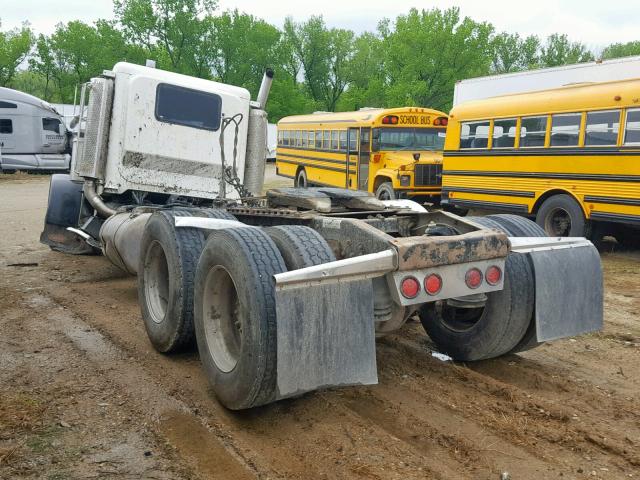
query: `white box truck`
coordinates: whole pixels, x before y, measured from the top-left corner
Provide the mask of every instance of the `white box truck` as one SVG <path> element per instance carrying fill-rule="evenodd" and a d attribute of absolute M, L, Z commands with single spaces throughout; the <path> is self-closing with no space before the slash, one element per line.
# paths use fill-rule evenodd
<path fill-rule="evenodd" d="M 557 88 L 565 85 L 588 82 L 598 82 L 640 78 L 640 56 L 632 56 L 617 59 L 584 63 L 505 74 L 466 79 L 457 82 L 454 91 L 453 106 L 467 101 L 483 99 L 502 95 Z"/>

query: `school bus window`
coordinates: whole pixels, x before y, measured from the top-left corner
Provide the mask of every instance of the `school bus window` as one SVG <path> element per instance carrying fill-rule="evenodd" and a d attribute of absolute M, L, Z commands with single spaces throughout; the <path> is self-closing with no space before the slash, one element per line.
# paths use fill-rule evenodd
<path fill-rule="evenodd" d="M 585 132 L 585 146 L 615 146 L 617 143 L 619 128 L 620 110 L 611 110 L 609 111 L 593 111 L 587 113 Z"/>
<path fill-rule="evenodd" d="M 461 124 L 460 149 L 476 148 L 487 148 L 490 121 L 483 121 L 481 122 L 469 122 Z"/>
<path fill-rule="evenodd" d="M 358 130 L 353 130 L 350 135 L 349 140 L 349 148 L 350 152 L 357 152 L 358 146 L 358 138 L 359 134 Z"/>
<path fill-rule="evenodd" d="M 308 146 L 308 132 L 306 131 L 302 131 L 302 146 L 305 148 L 309 147 Z"/>
<path fill-rule="evenodd" d="M 309 148 L 315 148 L 315 131 L 308 131 L 308 144 Z"/>
<path fill-rule="evenodd" d="M 340 132 L 339 139 L 340 143 L 339 148 L 342 152 L 347 150 L 347 132 L 348 131 L 344 130 Z"/>
<path fill-rule="evenodd" d="M 572 113 L 570 114 L 560 114 L 552 115 L 550 147 L 578 146 L 579 140 L 581 118 L 583 114 L 577 113 Z"/>
<path fill-rule="evenodd" d="M 296 130 L 296 146 L 301 147 L 302 145 L 302 131 L 298 130 L 297 132 Z"/>
<path fill-rule="evenodd" d="M 628 109 L 626 115 L 626 121 L 625 130 L 624 145 L 640 145 L 640 109 Z"/>
<path fill-rule="evenodd" d="M 323 137 L 322 142 L 322 148 L 325 149 L 330 149 L 330 131 L 326 130 L 325 129 L 322 133 Z"/>
<path fill-rule="evenodd" d="M 516 135 L 516 118 L 512 119 L 502 119 L 494 120 L 492 148 L 514 148 Z"/>
<path fill-rule="evenodd" d="M 332 130 L 331 133 L 331 149 L 334 150 L 338 150 L 338 144 L 339 132 L 334 130 Z"/>
<path fill-rule="evenodd" d="M 520 147 L 543 147 L 545 142 L 547 118 L 546 116 L 538 116 L 534 117 L 525 117 L 521 119 L 520 142 Z"/>

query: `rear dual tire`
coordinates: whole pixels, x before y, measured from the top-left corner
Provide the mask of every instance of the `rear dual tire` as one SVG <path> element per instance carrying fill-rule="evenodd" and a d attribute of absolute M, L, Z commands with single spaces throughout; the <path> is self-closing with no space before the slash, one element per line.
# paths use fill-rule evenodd
<path fill-rule="evenodd" d="M 176 208 L 158 211 L 152 214 L 146 224 L 141 243 L 141 252 L 138 270 L 138 294 L 143 321 L 149 338 L 154 348 L 164 354 L 193 348 L 195 343 L 193 321 L 193 281 L 199 256 L 206 242 L 207 230 L 187 227 L 175 228 L 175 216 L 216 218 L 234 220 L 234 216 L 222 210 L 212 209 L 202 209 Z"/>
<path fill-rule="evenodd" d="M 304 226 L 279 226 L 262 229 L 250 227 L 225 229 L 212 233 L 204 248 L 197 267 L 195 279 L 195 330 L 201 361 L 216 394 L 222 404 L 233 410 L 245 409 L 268 403 L 276 398 L 277 362 L 277 330 L 274 274 L 336 260 L 326 241 L 316 231 Z"/>
<path fill-rule="evenodd" d="M 421 323 L 438 348 L 458 361 L 471 361 L 487 359 L 536 347 L 534 311 L 535 299 L 535 281 L 533 269 L 528 257 L 523 254 L 512 253 L 506 258 L 503 290 L 486 294 L 487 300 L 484 307 L 472 308 L 464 308 L 448 305 L 446 301 L 425 304 L 420 311 Z M 512 237 L 532 236 L 537 237 L 546 236 L 545 232 L 533 222 L 523 217 L 512 215 L 492 215 L 487 217 L 466 217 L 470 220 L 485 227 L 501 231 Z"/>

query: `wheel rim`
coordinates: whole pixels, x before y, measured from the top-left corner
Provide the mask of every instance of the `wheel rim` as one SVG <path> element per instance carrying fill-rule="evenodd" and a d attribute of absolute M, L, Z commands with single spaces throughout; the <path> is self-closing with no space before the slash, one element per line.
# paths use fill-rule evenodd
<path fill-rule="evenodd" d="M 241 307 L 234 282 L 228 271 L 223 266 L 216 266 L 209 271 L 206 278 L 203 292 L 202 313 L 205 337 L 210 353 L 217 368 L 226 373 L 231 372 L 237 365 L 242 349 L 242 336 Z"/>
<path fill-rule="evenodd" d="M 164 321 L 166 315 L 169 296 L 169 270 L 166 255 L 162 246 L 158 241 L 153 241 L 149 248 L 145 259 L 144 278 L 146 302 L 153 321 L 158 324 Z"/>
<path fill-rule="evenodd" d="M 570 235 L 572 224 L 570 214 L 564 209 L 560 207 L 557 207 L 549 212 L 545 219 L 545 229 L 550 236 L 562 237 L 566 237 Z"/>
<path fill-rule="evenodd" d="M 451 330 L 457 332 L 465 332 L 472 329 L 479 321 L 484 311 L 484 307 L 472 308 L 466 308 L 454 307 L 447 304 L 446 301 L 440 301 L 435 303 L 435 308 L 438 316 L 446 327 Z"/>

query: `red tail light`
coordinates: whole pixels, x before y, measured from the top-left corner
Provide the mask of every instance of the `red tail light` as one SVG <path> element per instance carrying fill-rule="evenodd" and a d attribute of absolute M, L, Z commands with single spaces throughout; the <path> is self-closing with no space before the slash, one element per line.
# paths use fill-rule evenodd
<path fill-rule="evenodd" d="M 434 126 L 446 126 L 448 125 L 448 121 L 447 117 L 438 117 L 433 121 Z"/>
<path fill-rule="evenodd" d="M 390 124 L 394 125 L 398 124 L 398 116 L 393 115 L 389 115 L 384 117 L 383 116 L 382 123 L 385 124 Z"/>
<path fill-rule="evenodd" d="M 425 291 L 430 295 L 436 295 L 441 291 L 442 287 L 442 280 L 440 276 L 436 274 L 430 274 L 425 278 L 424 285 Z"/>
<path fill-rule="evenodd" d="M 498 284 L 502 277 L 502 273 L 501 269 L 497 266 L 491 266 L 486 269 L 485 273 L 485 277 L 488 284 L 493 286 Z"/>
<path fill-rule="evenodd" d="M 420 284 L 416 278 L 411 276 L 408 276 L 403 279 L 401 283 L 401 291 L 402 295 L 406 298 L 411 299 L 415 298 L 418 294 L 420 290 Z"/>
<path fill-rule="evenodd" d="M 467 286 L 471 289 L 476 289 L 481 285 L 483 277 L 482 273 L 478 268 L 473 268 L 468 270 L 465 276 L 465 282 Z"/>

